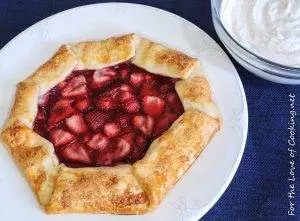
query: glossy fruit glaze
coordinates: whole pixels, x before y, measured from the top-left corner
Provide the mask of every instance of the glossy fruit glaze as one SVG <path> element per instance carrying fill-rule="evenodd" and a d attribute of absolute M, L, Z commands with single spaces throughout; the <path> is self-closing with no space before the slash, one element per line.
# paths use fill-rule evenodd
<path fill-rule="evenodd" d="M 60 162 L 70 167 L 103 166 L 112 166 L 125 163 L 133 163 L 144 156 L 152 141 L 168 129 L 171 125 L 184 111 L 182 104 L 175 90 L 175 82 L 179 80 L 152 74 L 130 63 L 123 63 L 112 67 L 96 70 L 73 71 L 67 79 L 57 85 L 39 98 L 38 111 L 33 127 L 34 131 L 53 143 L 55 150 Z"/>

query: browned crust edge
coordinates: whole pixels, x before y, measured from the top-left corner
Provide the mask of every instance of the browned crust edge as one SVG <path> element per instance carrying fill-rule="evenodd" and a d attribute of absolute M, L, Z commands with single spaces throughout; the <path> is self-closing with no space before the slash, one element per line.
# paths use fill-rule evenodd
<path fill-rule="evenodd" d="M 53 190 L 55 178 L 57 174 L 58 166 L 58 161 L 56 156 L 55 156 L 53 147 L 51 143 L 38 135 L 20 121 L 16 121 L 7 128 L 2 132 L 1 137 L 8 147 L 10 153 L 17 164 L 22 171 L 25 177 L 29 183 L 37 197 L 42 207 L 46 205 L 50 198 Z"/>
<path fill-rule="evenodd" d="M 211 90 L 209 82 L 205 74 L 192 74 L 188 79 L 176 82 L 175 88 L 183 104 L 185 110 L 197 110 L 203 112 L 212 117 L 221 121 L 221 117 L 218 108 L 213 99 Z"/>
<path fill-rule="evenodd" d="M 9 117 L 1 133 L 1 137 L 15 161 L 19 166 L 35 193 L 42 207 L 48 213 L 82 212 L 128 214 L 141 214 L 153 210 L 167 194 L 166 190 L 157 200 L 153 200 L 153 194 L 148 187 L 140 178 L 135 165 L 125 168 L 118 169 L 120 174 L 114 176 L 113 167 L 111 170 L 101 167 L 92 169 L 88 168 L 70 169 L 59 164 L 52 144 L 34 132 L 32 126 L 37 110 L 38 97 L 63 79 L 74 69 L 83 69 L 100 68 L 113 65 L 133 58 L 133 63 L 151 72 L 157 70 L 159 74 L 177 78 L 187 79 L 198 64 L 197 60 L 177 51 L 165 47 L 144 38 L 140 38 L 133 34 L 109 38 L 103 41 L 83 42 L 72 45 L 62 45 L 55 55 L 24 81 L 18 83 L 14 104 Z M 97 199 L 93 198 L 94 202 L 87 202 L 85 197 L 95 194 L 101 197 L 104 189 L 109 193 L 109 187 L 105 188 L 102 183 L 111 183 L 115 176 L 118 181 L 112 185 L 127 185 L 127 192 L 119 192 L 106 198 L 107 207 Z M 82 198 L 78 198 L 70 193 L 66 194 L 67 188 L 78 191 L 77 186 L 90 186 L 89 192 L 77 192 Z M 172 188 L 178 180 L 185 173 L 196 158 L 194 158 L 178 179 L 174 180 L 166 189 Z M 196 151 L 197 157 L 215 133 L 211 133 L 207 139 L 205 146 Z M 103 181 L 100 175 L 104 169 L 108 178 Z M 127 178 L 136 185 L 130 186 L 125 177 L 122 173 L 128 173 Z M 72 200 L 77 200 L 80 205 L 72 205 L 67 199 Z M 102 181 L 101 186 L 93 181 Z M 75 181 L 67 177 L 75 176 Z M 149 58 L 148 54 L 153 55 L 153 59 Z M 137 56 L 139 50 L 143 53 Z M 106 54 L 101 58 L 100 53 Z M 144 48 L 139 44 L 146 44 Z M 186 112 L 181 118 L 185 118 Z M 165 134 L 170 134 L 169 130 Z M 117 51 L 121 53 L 116 55 Z M 174 124 L 170 129 L 175 127 Z M 141 161 L 136 164 L 140 165 Z"/>
<path fill-rule="evenodd" d="M 59 172 L 55 185 L 55 189 L 50 201 L 45 210 L 49 213 L 83 212 L 96 213 L 131 214 L 141 214 L 147 212 L 149 201 L 147 196 L 138 183 L 132 172 L 132 165 L 120 165 L 122 166 L 109 167 L 87 168 L 81 168 L 75 169 L 62 167 Z"/>
<path fill-rule="evenodd" d="M 198 60 L 176 50 L 169 48 L 145 38 L 137 38 L 136 45 L 136 53 L 132 60 L 134 64 L 143 68 L 150 72 L 163 75 L 164 76 L 169 76 L 169 77 L 185 79 L 189 77 L 193 70 L 199 66 Z"/>

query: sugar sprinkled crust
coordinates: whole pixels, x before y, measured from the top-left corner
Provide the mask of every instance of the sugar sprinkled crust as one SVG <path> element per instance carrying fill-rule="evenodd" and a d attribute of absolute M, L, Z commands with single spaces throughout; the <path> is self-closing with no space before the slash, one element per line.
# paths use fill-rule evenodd
<path fill-rule="evenodd" d="M 187 78 L 198 64 L 197 59 L 191 57 L 185 54 L 175 50 L 166 47 L 160 44 L 151 41 L 145 38 L 139 38 L 136 42 L 136 53 L 132 61 L 134 64 L 143 68 L 150 72 L 160 74 L 166 76 L 185 79 Z"/>
<path fill-rule="evenodd" d="M 23 173 L 27 179 L 36 195 L 41 205 L 41 206 L 45 206 L 48 202 L 52 193 L 54 185 L 54 181 L 57 174 L 58 166 L 58 161 L 51 143 L 34 132 L 29 128 L 25 125 L 19 121 L 15 121 L 15 122 L 2 132 L 2 138 L 9 148 L 11 154 L 15 161 L 19 166 L 22 169 Z"/>
<path fill-rule="evenodd" d="M 212 93 L 207 78 L 203 75 L 193 75 L 188 79 L 181 81 L 177 82 L 175 85 L 176 90 L 181 100 L 185 110 L 195 109 L 205 113 L 217 119 L 219 119 L 220 118 L 218 109 L 215 103 L 213 102 L 212 97 Z"/>
<path fill-rule="evenodd" d="M 162 200 L 167 193 L 185 173 L 219 129 L 219 115 L 212 100 L 210 88 L 206 79 L 201 76 L 188 78 L 198 64 L 197 60 L 177 51 L 170 49 L 134 34 L 123 35 L 125 36 L 113 37 L 100 41 L 81 42 L 76 44 L 64 45 L 56 52 L 54 56 L 24 81 L 18 83 L 14 104 L 9 117 L 1 133 L 1 138 L 7 145 L 9 151 L 30 184 L 42 207 L 49 213 L 81 212 L 127 214 L 141 214 L 153 210 Z M 98 69 L 120 63 L 131 59 L 134 64 L 151 72 L 166 76 L 185 79 L 176 83 L 176 89 L 183 103 L 186 112 L 172 125 L 170 129 L 152 143 L 144 158 L 133 165 L 125 165 L 112 167 L 84 168 L 68 168 L 58 162 L 52 143 L 35 133 L 32 129 L 33 123 L 37 110 L 39 96 L 43 94 L 58 83 L 63 80 L 75 69 Z"/>
<path fill-rule="evenodd" d="M 71 48 L 74 54 L 78 57 L 79 61 L 77 69 L 98 69 L 117 64 L 128 60 L 134 56 L 135 52 L 135 46 L 136 36 L 137 35 L 133 34 L 126 35 L 117 37 L 112 37 L 102 41 L 90 41 L 82 42 L 72 45 Z"/>
<path fill-rule="evenodd" d="M 122 166 L 109 167 L 87 168 L 82 168 L 74 169 L 62 167 L 58 175 L 55 185 L 55 190 L 52 196 L 49 204 L 46 211 L 50 213 L 65 212 L 90 212 L 92 213 L 101 211 L 103 213 L 134 214 L 139 214 L 148 210 L 148 198 L 133 174 L 131 165 L 120 165 Z"/>

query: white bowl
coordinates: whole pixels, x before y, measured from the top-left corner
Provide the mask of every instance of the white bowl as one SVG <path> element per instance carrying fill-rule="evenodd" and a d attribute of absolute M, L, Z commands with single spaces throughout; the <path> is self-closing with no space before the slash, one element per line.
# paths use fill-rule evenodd
<path fill-rule="evenodd" d="M 230 34 L 226 29 L 222 23 L 220 17 L 220 11 L 222 0 L 211 0 L 212 15 L 213 21 L 214 26 L 217 33 L 222 42 L 234 59 L 239 63 L 245 68 L 256 75 L 267 80 L 279 83 L 286 84 L 291 84 L 300 85 L 300 68 L 291 67 L 279 64 L 266 59 L 248 50 L 236 41 Z"/>

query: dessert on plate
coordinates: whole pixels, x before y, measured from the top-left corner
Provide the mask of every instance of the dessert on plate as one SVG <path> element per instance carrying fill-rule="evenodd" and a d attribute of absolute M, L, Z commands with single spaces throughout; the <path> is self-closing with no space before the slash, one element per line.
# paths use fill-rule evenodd
<path fill-rule="evenodd" d="M 62 45 L 55 55 L 24 81 L 18 84 L 14 103 L 7 121 L 2 131 L 1 136 L 12 156 L 21 169 L 36 195 L 41 207 L 48 213 L 81 212 L 125 214 L 142 214 L 150 211 L 157 207 L 169 191 L 186 172 L 220 128 L 220 117 L 216 106 L 213 101 L 210 86 L 205 76 L 197 71 L 198 60 L 185 54 L 133 34 L 122 35 L 99 41 L 91 41 Z"/>

